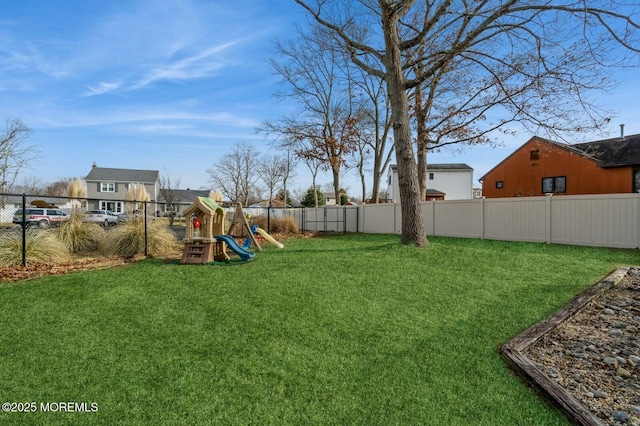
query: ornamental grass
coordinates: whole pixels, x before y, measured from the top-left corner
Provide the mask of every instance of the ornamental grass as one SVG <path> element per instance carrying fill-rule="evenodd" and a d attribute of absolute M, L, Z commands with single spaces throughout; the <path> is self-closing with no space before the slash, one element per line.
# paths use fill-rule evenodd
<path fill-rule="evenodd" d="M 119 256 L 130 257 L 140 254 L 144 254 L 145 250 L 145 230 L 144 221 L 140 218 L 135 218 L 127 221 L 117 226 L 107 233 L 103 250 L 106 254 Z M 147 224 L 147 251 L 149 255 L 156 256 L 166 255 L 175 252 L 177 245 L 177 239 L 173 231 L 160 221 L 149 221 Z"/>
<path fill-rule="evenodd" d="M 37 263 L 49 265 L 59 264 L 69 262 L 71 258 L 69 250 L 65 244 L 59 238 L 56 229 L 34 229 L 27 229 L 26 236 L 26 259 L 27 263 Z M 17 229 L 0 235 L 0 267 L 8 267 L 17 266 L 22 264 L 22 235 L 20 228 L 15 228 Z"/>
<path fill-rule="evenodd" d="M 58 236 L 71 253 L 86 251 L 99 251 L 106 238 L 106 232 L 98 223 L 88 223 L 83 221 L 83 213 L 74 210 L 67 221 L 63 222 L 58 229 Z"/>

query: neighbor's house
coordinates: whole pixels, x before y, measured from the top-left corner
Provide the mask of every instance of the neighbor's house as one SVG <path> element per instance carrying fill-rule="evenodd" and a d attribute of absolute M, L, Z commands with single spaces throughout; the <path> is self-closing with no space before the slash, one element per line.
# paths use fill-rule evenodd
<path fill-rule="evenodd" d="M 481 178 L 483 195 L 488 198 L 523 196 L 539 196 L 550 193 L 572 195 L 587 194 L 629 193 L 640 191 L 640 135 L 632 135 L 571 145 L 557 142 L 535 136 L 492 169 Z"/>
<path fill-rule="evenodd" d="M 335 197 L 335 193 L 331 192 L 323 192 L 324 204 L 326 206 L 335 206 L 338 204 Z"/>
<path fill-rule="evenodd" d="M 144 170 L 109 168 L 98 167 L 94 162 L 92 168 L 85 178 L 87 189 L 88 209 L 105 209 L 113 211 L 115 213 L 124 213 L 128 208 L 126 204 L 127 198 L 127 190 L 134 184 L 143 184 L 150 198 L 150 203 L 147 207 L 147 211 L 152 214 L 158 211 L 158 202 L 160 191 L 160 176 L 158 170 Z"/>
<path fill-rule="evenodd" d="M 441 164 L 427 164 L 427 188 L 426 201 L 433 200 L 450 200 L 469 199 L 473 198 L 473 169 L 466 164 L 462 163 L 450 164 L 445 163 Z M 389 169 L 388 178 L 388 198 L 389 202 L 400 202 L 397 165 L 391 165 Z"/>
<path fill-rule="evenodd" d="M 209 197 L 211 191 L 207 190 L 192 190 L 188 188 L 186 189 L 161 189 L 159 196 L 159 209 L 158 216 L 167 216 L 170 212 L 175 212 L 175 216 L 179 217 L 183 216 L 183 212 L 193 204 L 197 197 Z"/>

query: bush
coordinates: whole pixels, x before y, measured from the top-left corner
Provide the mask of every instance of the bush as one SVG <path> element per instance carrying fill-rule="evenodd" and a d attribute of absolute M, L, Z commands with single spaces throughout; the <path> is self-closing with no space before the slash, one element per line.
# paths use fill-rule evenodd
<path fill-rule="evenodd" d="M 83 214 L 74 210 L 68 220 L 61 223 L 58 230 L 60 239 L 72 253 L 82 251 L 98 251 L 106 239 L 106 232 L 98 223 L 87 223 L 83 221 Z"/>
<path fill-rule="evenodd" d="M 140 219 L 133 219 L 117 226 L 107 233 L 104 250 L 108 254 L 129 257 L 144 253 L 144 221 Z M 177 246 L 177 239 L 173 231 L 160 221 L 147 222 L 147 246 L 149 255 L 165 255 L 170 254 L 176 250 Z"/>
<path fill-rule="evenodd" d="M 299 229 L 295 220 L 292 216 L 285 216 L 283 217 L 275 217 L 271 218 L 270 223 L 269 232 L 273 234 L 283 234 L 288 235 L 295 234 L 299 233 Z M 267 216 L 258 216 L 253 218 L 253 222 L 261 228 L 267 230 Z"/>
<path fill-rule="evenodd" d="M 26 259 L 28 263 L 38 263 L 51 265 L 69 262 L 71 259 L 69 251 L 66 246 L 58 237 L 57 230 L 51 229 L 44 230 L 40 229 L 31 228 L 26 231 Z M 20 229 L 17 227 L 15 232 L 7 232 L 0 235 L 0 267 L 8 267 L 17 266 L 22 264 L 22 234 Z"/>

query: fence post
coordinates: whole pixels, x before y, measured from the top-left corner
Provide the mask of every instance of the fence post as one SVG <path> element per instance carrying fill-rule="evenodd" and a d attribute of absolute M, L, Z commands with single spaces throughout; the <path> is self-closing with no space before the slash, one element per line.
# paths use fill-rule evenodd
<path fill-rule="evenodd" d="M 148 255 L 148 237 L 147 216 L 147 203 L 146 199 L 143 203 L 144 224 L 144 254 L 146 258 Z"/>
<path fill-rule="evenodd" d="M 545 239 L 547 244 L 550 244 L 552 240 L 552 201 L 553 193 L 546 193 L 546 207 L 545 211 L 546 219 L 546 232 Z"/>
<path fill-rule="evenodd" d="M 267 233 L 271 233 L 270 224 L 270 220 L 271 204 L 271 200 L 269 200 L 269 203 L 267 207 Z"/>
<path fill-rule="evenodd" d="M 483 197 L 480 199 L 481 205 L 481 239 L 485 239 L 485 230 L 486 226 L 485 219 L 485 196 L 481 196 Z"/>
<path fill-rule="evenodd" d="M 327 224 L 327 206 L 324 206 L 323 210 L 324 234 L 326 236 L 328 235 Z"/>
<path fill-rule="evenodd" d="M 26 268 L 26 195 L 24 192 L 22 195 L 22 252 L 22 266 Z"/>
<path fill-rule="evenodd" d="M 343 206 L 343 234 L 346 234 L 347 230 L 346 222 L 347 220 L 347 212 L 346 207 Z"/>

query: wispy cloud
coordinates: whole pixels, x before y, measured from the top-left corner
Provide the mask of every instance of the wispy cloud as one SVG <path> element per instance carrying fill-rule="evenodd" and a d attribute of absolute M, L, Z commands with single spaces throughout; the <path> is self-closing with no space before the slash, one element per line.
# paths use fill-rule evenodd
<path fill-rule="evenodd" d="M 185 58 L 169 61 L 156 67 L 150 71 L 136 84 L 131 88 L 139 89 L 147 86 L 157 81 L 166 80 L 174 81 L 181 80 L 186 80 L 209 77 L 218 70 L 227 65 L 229 61 L 219 56 L 221 53 L 243 42 L 243 39 L 237 39 L 203 50 Z"/>
<path fill-rule="evenodd" d="M 74 128 L 107 126 L 113 128 L 119 126 L 129 126 L 128 129 L 146 133 L 157 132 L 176 131 L 213 126 L 221 128 L 234 128 L 253 129 L 259 124 L 260 120 L 254 117 L 240 116 L 230 112 L 203 112 L 191 113 L 168 107 L 161 109 L 154 109 L 150 106 L 141 106 L 135 109 L 116 109 L 112 111 L 107 111 L 87 113 L 76 111 L 63 112 L 58 109 L 47 118 L 41 115 L 41 122 L 44 127 L 59 128 Z"/>
<path fill-rule="evenodd" d="M 109 83 L 105 82 L 101 82 L 95 86 L 88 86 L 86 91 L 83 94 L 83 96 L 91 96 L 100 95 L 114 91 L 121 87 L 123 83 L 119 82 Z"/>

